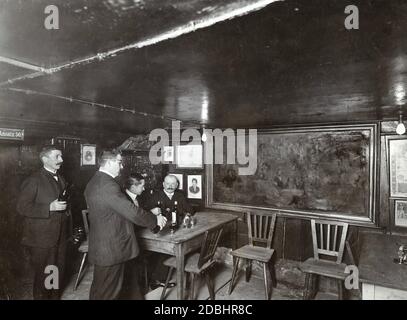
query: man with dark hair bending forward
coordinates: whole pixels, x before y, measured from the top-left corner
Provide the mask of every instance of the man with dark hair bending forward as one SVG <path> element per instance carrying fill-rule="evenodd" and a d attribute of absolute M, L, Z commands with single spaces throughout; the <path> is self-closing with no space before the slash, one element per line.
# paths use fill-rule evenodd
<path fill-rule="evenodd" d="M 90 225 L 89 236 L 89 262 L 95 265 L 93 280 L 90 292 L 90 300 L 100 299 L 107 300 L 120 298 L 123 282 L 125 263 L 139 255 L 139 248 L 134 230 L 133 224 L 153 228 L 157 225 L 161 228 L 165 226 L 166 220 L 160 213 L 160 208 L 151 209 L 152 214 L 128 200 L 115 179 L 119 174 L 122 168 L 122 158 L 119 152 L 113 150 L 103 152 L 99 160 L 100 168 L 89 182 L 84 192 L 89 211 L 89 221 Z"/>

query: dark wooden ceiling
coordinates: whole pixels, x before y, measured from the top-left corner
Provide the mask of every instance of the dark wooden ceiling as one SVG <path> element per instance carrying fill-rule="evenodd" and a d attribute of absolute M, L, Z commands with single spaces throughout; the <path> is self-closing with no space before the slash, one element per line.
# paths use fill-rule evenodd
<path fill-rule="evenodd" d="M 15 120 L 24 124 L 32 121 L 132 133 L 147 132 L 154 128 L 169 126 L 171 119 L 179 119 L 186 125 L 206 124 L 210 127 L 232 128 L 265 127 L 324 123 L 365 122 L 397 118 L 397 111 L 405 101 L 396 99 L 396 90 L 406 90 L 407 80 L 407 2 L 395 0 L 379 1 L 331 1 L 317 0 L 277 1 L 264 6 L 265 1 L 247 0 L 191 0 L 187 1 L 121 0 L 75 0 L 53 1 L 60 9 L 60 30 L 46 30 L 43 26 L 44 15 L 43 10 L 49 1 L 0 1 L 0 57 L 30 64 L 34 69 L 45 68 L 43 73 L 27 69 L 18 64 L 0 63 L 0 119 Z M 360 30 L 346 30 L 344 26 L 344 8 L 349 4 L 358 5 L 360 21 Z M 257 5 L 260 9 L 214 24 L 210 22 L 249 5 Z M 208 22 L 206 27 L 189 33 L 189 26 L 203 26 L 203 22 Z M 175 31 L 186 30 L 184 35 L 175 36 Z M 171 36 L 158 38 L 170 30 Z"/>

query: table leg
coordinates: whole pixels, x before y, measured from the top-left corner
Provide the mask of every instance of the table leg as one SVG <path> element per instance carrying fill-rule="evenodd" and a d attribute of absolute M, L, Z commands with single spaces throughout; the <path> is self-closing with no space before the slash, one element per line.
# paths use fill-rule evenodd
<path fill-rule="evenodd" d="M 176 266 L 177 278 L 177 299 L 179 300 L 183 300 L 184 298 L 184 267 L 185 250 L 184 246 L 182 243 L 178 244 L 177 243 L 175 250 L 176 262 L 177 268 Z"/>
<path fill-rule="evenodd" d="M 236 219 L 233 224 L 231 235 L 231 240 L 232 248 L 233 250 L 237 249 L 238 239 L 238 220 Z"/>

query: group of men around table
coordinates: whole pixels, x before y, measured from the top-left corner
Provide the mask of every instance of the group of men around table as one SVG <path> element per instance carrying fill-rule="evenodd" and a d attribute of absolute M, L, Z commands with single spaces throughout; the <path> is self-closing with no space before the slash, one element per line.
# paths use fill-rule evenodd
<path fill-rule="evenodd" d="M 141 252 L 136 237 L 135 225 L 154 229 L 157 225 L 161 229 L 166 225 L 167 219 L 161 212 L 161 208 L 173 208 L 175 200 L 180 213 L 193 213 L 193 209 L 187 202 L 183 193 L 177 190 L 178 182 L 176 176 L 166 175 L 163 184 L 163 190 L 154 193 L 143 204 L 144 209 L 139 203 L 138 197 L 144 190 L 145 182 L 144 177 L 138 174 L 132 174 L 126 178 L 124 188 L 117 181 L 123 167 L 121 153 L 114 150 L 102 152 L 99 161 L 99 169 L 87 184 L 84 194 L 89 213 L 88 217 L 90 226 L 88 238 L 89 244 L 88 254 L 89 262 L 94 265 L 93 280 L 90 291 L 90 299 L 102 300 L 123 298 L 123 291 L 125 275 L 129 270 L 133 274 L 137 265 L 134 262 Z M 71 220 L 69 204 L 58 198 L 67 186 L 64 178 L 57 172 L 63 163 L 62 152 L 55 146 L 47 146 L 39 153 L 43 167 L 23 182 L 16 209 L 24 218 L 23 223 L 22 244 L 28 248 L 34 273 L 33 286 L 33 299 L 60 299 L 63 284 L 67 241 L 70 234 Z M 137 281 L 132 281 L 133 288 L 126 288 L 132 292 L 126 296 L 135 299 L 143 299 Z M 47 280 L 49 273 L 49 266 L 56 267 L 58 272 L 58 283 L 50 286 Z"/>

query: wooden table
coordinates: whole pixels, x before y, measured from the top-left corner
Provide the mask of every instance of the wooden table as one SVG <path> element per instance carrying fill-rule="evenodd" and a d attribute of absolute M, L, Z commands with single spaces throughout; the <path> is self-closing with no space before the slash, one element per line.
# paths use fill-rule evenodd
<path fill-rule="evenodd" d="M 362 300 L 379 300 L 402 299 L 407 299 L 407 265 L 394 263 L 392 259 L 397 258 L 398 244 L 407 244 L 407 238 L 403 237 L 380 234 L 375 234 L 365 233 L 362 238 L 362 244 L 360 249 L 359 272 L 359 277 L 362 284 Z"/>
<path fill-rule="evenodd" d="M 238 217 L 234 215 L 219 212 L 207 211 L 204 211 L 195 213 L 196 222 L 195 226 L 191 228 L 180 228 L 172 234 L 167 228 L 156 234 L 147 229 L 140 230 L 138 237 L 140 240 L 141 245 L 144 250 L 168 254 L 176 257 L 177 265 L 177 299 L 180 300 L 184 298 L 184 263 L 185 255 L 201 247 L 205 232 L 219 226 L 231 224 L 232 228 L 231 236 L 233 249 L 235 249 L 237 244 L 237 222 Z"/>

